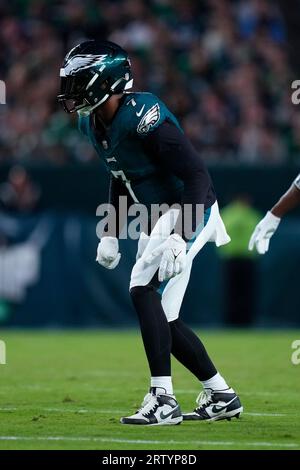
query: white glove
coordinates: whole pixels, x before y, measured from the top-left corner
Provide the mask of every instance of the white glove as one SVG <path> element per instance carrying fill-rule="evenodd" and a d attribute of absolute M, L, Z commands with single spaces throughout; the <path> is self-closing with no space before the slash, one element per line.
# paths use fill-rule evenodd
<path fill-rule="evenodd" d="M 145 250 L 150 238 L 151 237 L 146 234 L 147 233 L 141 232 L 140 237 L 138 243 L 138 248 L 136 256 L 136 261 L 141 258 L 142 255 Z"/>
<path fill-rule="evenodd" d="M 248 247 L 249 250 L 252 251 L 254 246 L 259 254 L 264 254 L 268 251 L 270 239 L 278 227 L 279 223 L 280 223 L 281 219 L 275 216 L 269 211 L 265 216 L 258 224 L 255 229 L 250 239 Z"/>
<path fill-rule="evenodd" d="M 159 281 L 162 282 L 171 278 L 181 273 L 184 269 L 186 265 L 186 243 L 179 234 L 173 234 L 168 237 L 168 239 L 164 242 L 149 255 L 145 262 L 150 264 L 156 257 L 161 256 L 159 268 L 158 277 Z"/>
<path fill-rule="evenodd" d="M 97 255 L 96 260 L 99 264 L 108 269 L 112 269 L 116 268 L 120 260 L 121 256 L 119 252 L 119 248 L 118 239 L 114 237 L 107 236 L 102 238 L 98 245 L 97 251 Z"/>

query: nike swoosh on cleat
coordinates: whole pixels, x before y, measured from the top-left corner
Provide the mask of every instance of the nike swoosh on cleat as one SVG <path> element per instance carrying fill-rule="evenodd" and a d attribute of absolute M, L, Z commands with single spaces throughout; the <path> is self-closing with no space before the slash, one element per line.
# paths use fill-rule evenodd
<path fill-rule="evenodd" d="M 139 117 L 140 117 L 144 109 L 145 105 L 144 104 L 139 112 L 136 112 L 136 116 Z"/>
<path fill-rule="evenodd" d="M 172 415 L 175 411 L 177 411 L 179 407 L 178 406 L 176 407 L 170 412 L 166 414 L 165 415 L 162 410 L 160 413 L 160 417 L 161 419 L 165 419 Z"/>
<path fill-rule="evenodd" d="M 216 405 L 214 405 L 211 410 L 214 413 L 219 413 L 219 412 L 224 410 L 225 409 L 235 400 L 236 400 L 237 397 L 235 397 L 224 406 Z"/>

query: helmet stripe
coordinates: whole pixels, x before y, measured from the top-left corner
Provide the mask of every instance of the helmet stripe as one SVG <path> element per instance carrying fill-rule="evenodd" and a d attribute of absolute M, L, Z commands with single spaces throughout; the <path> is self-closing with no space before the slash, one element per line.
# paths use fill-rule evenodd
<path fill-rule="evenodd" d="M 99 76 L 98 72 L 97 74 L 96 72 L 95 74 L 89 82 L 86 87 L 86 90 L 92 86 L 92 85 L 96 80 Z"/>
<path fill-rule="evenodd" d="M 112 92 L 123 79 L 124 81 L 124 77 L 119 78 L 116 82 L 115 81 L 112 85 L 111 88 Z"/>

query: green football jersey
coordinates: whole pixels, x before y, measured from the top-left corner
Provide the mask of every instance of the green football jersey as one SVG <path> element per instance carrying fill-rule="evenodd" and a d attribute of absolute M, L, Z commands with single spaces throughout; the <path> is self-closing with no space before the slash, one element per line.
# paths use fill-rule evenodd
<path fill-rule="evenodd" d="M 86 116 L 79 116 L 79 128 L 82 133 L 87 136 L 106 167 L 107 171 L 117 178 L 121 179 L 135 201 L 148 205 L 165 203 L 172 204 L 180 201 L 184 183 L 176 176 L 162 168 L 157 159 L 146 154 L 143 149 L 143 138 L 167 119 L 180 129 L 180 125 L 175 117 L 168 109 L 165 104 L 154 95 L 150 93 L 136 92 L 138 93 L 126 93 L 118 110 L 110 126 L 104 134 L 98 133 L 93 120 L 93 114 Z"/>

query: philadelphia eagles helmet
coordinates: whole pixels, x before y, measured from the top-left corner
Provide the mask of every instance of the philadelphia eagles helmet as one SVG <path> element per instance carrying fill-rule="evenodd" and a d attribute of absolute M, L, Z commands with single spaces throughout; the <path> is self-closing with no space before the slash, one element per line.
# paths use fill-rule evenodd
<path fill-rule="evenodd" d="M 60 69 L 61 85 L 60 93 L 57 100 L 61 102 L 66 112 L 71 113 L 77 111 L 83 114 L 88 114 L 96 108 L 107 101 L 112 95 L 121 93 L 132 88 L 133 82 L 130 61 L 127 52 L 118 45 L 108 41 L 100 41 L 89 40 L 79 44 L 70 51 L 65 57 L 62 68 Z"/>

